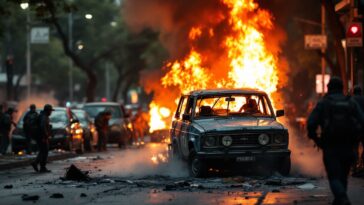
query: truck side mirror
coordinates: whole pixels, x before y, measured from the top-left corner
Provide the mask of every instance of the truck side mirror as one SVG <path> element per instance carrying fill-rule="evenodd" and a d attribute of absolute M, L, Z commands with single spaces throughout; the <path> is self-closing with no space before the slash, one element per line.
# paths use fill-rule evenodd
<path fill-rule="evenodd" d="M 285 114 L 284 110 L 277 110 L 276 113 L 276 117 L 281 117 L 285 115 Z"/>
<path fill-rule="evenodd" d="M 184 121 L 190 121 L 191 117 L 189 114 L 183 114 L 182 119 Z"/>

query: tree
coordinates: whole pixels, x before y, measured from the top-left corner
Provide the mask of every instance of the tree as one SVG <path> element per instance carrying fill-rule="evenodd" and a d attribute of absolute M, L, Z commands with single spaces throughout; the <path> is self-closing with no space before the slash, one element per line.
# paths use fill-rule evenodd
<path fill-rule="evenodd" d="M 347 81 L 347 77 L 345 67 L 345 52 L 341 42 L 342 39 L 345 39 L 345 31 L 343 26 L 340 20 L 338 15 L 335 11 L 335 5 L 332 0 L 322 0 L 321 2 L 324 6 L 327 12 L 328 24 L 329 27 L 334 39 L 334 46 L 339 70 L 334 70 L 334 74 L 338 75 L 339 74 L 340 74 L 342 79 L 343 79 L 344 85 L 344 90 L 348 90 L 347 88 L 348 84 Z"/>
<path fill-rule="evenodd" d="M 98 80 L 96 72 L 99 62 L 116 52 L 121 46 L 120 42 L 118 40 L 118 35 L 114 33 L 113 35 L 97 35 L 97 33 L 105 33 L 110 34 L 110 32 L 100 32 L 101 25 L 106 25 L 110 27 L 110 23 L 119 13 L 118 7 L 115 4 L 115 2 L 110 0 L 101 2 L 96 0 L 81 0 L 73 2 L 62 0 L 34 0 L 30 2 L 30 7 L 34 9 L 38 18 L 39 19 L 54 27 L 60 40 L 61 40 L 64 52 L 82 72 L 86 74 L 87 78 L 86 87 L 86 95 L 87 101 L 94 101 L 95 97 L 95 91 L 97 87 Z M 101 22 L 96 18 L 94 25 L 79 25 L 79 37 L 84 38 L 84 42 L 90 48 L 86 51 L 78 52 L 78 51 L 69 46 L 69 39 L 66 33 L 66 26 L 62 25 L 62 15 L 64 18 L 69 12 L 76 13 L 84 8 L 93 9 L 94 14 L 95 13 L 99 12 L 99 15 L 106 18 L 99 18 L 108 22 Z M 17 6 L 22 2 L 19 0 L 11 1 L 7 1 Z M 100 26 L 96 28 L 91 28 L 94 26 Z M 110 30 L 112 28 L 105 28 Z M 84 34 L 90 32 L 85 35 L 81 35 Z"/>

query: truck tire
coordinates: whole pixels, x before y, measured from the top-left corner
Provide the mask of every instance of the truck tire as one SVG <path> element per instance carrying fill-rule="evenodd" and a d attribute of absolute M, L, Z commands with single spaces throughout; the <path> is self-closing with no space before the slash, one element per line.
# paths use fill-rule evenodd
<path fill-rule="evenodd" d="M 172 144 L 171 155 L 173 159 L 177 159 L 180 160 L 181 158 L 180 153 L 177 142 L 173 142 Z"/>
<path fill-rule="evenodd" d="M 188 163 L 189 165 L 189 170 L 190 176 L 197 178 L 202 178 L 206 176 L 207 172 L 207 168 L 206 164 L 202 160 L 198 158 L 196 153 L 194 149 L 193 148 L 190 152 Z"/>
<path fill-rule="evenodd" d="M 286 157 L 282 159 L 278 168 L 278 172 L 283 176 L 288 176 L 290 172 L 291 168 L 291 160 L 289 156 L 287 157 Z"/>

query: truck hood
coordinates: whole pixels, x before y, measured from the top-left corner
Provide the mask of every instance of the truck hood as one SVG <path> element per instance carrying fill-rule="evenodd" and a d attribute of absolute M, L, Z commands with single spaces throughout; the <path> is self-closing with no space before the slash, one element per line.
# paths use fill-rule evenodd
<path fill-rule="evenodd" d="M 272 118 L 257 118 L 253 117 L 255 118 L 225 118 L 221 119 L 219 118 L 207 119 L 203 119 L 195 120 L 196 125 L 201 129 L 206 132 L 215 131 L 219 131 L 250 130 L 257 130 L 280 129 L 285 129 L 284 126 Z"/>

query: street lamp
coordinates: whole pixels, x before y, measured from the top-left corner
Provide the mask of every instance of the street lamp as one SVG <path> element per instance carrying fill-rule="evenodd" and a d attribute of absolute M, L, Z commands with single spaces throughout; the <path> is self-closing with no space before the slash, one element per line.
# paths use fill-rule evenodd
<path fill-rule="evenodd" d="M 29 3 L 25 2 L 23 3 L 21 3 L 20 6 L 23 10 L 27 9 L 29 7 Z"/>
<path fill-rule="evenodd" d="M 113 27 L 116 27 L 117 26 L 117 22 L 116 21 L 112 21 L 111 23 L 110 21 L 110 25 Z"/>
<path fill-rule="evenodd" d="M 29 100 L 31 93 L 31 53 L 30 34 L 30 14 L 29 3 L 25 2 L 24 2 L 20 4 L 20 6 L 23 10 L 27 10 L 27 15 L 26 28 L 27 32 L 26 47 L 26 66 L 27 84 L 27 96 Z"/>
<path fill-rule="evenodd" d="M 85 18 L 89 20 L 91 20 L 93 18 L 92 14 L 85 14 Z"/>

